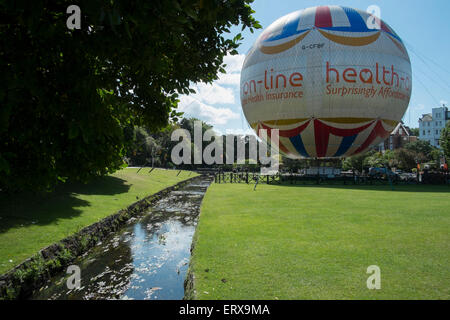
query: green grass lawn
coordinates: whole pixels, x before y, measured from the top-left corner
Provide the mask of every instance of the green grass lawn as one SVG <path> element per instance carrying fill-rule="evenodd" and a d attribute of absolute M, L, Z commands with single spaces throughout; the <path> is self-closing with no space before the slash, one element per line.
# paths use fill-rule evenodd
<path fill-rule="evenodd" d="M 177 176 L 179 171 L 156 169 L 149 173 L 150 168 L 144 168 L 137 174 L 138 169 L 132 168 L 126 168 L 106 177 L 99 178 L 87 185 L 64 185 L 55 192 L 44 196 L 23 195 L 11 196 L 0 195 L 0 274 L 6 271 L 43 248 L 76 232 L 84 227 L 104 218 L 148 195 L 155 193 L 182 180 L 196 176 L 193 172 L 183 171 Z"/>
<path fill-rule="evenodd" d="M 287 186 L 259 184 L 255 192 L 252 185 L 237 184 L 213 184 L 208 190 L 202 205 L 199 224 L 195 237 L 196 244 L 192 259 L 192 269 L 196 278 L 194 284 L 199 299 L 444 299 L 450 299 L 450 188 L 446 186 L 396 186 L 394 192 L 387 186 Z M 367 290 L 366 281 L 369 276 L 366 272 L 369 265 L 378 265 L 381 270 L 381 290 Z"/>

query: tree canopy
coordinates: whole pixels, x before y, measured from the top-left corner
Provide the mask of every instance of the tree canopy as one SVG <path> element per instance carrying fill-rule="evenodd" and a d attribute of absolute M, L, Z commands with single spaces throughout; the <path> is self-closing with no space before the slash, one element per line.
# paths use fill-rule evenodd
<path fill-rule="evenodd" d="M 450 121 L 448 121 L 445 128 L 442 130 L 440 140 L 440 144 L 442 147 L 444 154 L 446 158 L 447 164 L 450 162 Z"/>
<path fill-rule="evenodd" d="M 210 82 L 218 78 L 218 72 L 224 72 L 223 58 L 227 53 L 236 54 L 241 35 L 227 38 L 231 26 L 236 25 L 252 29 L 261 27 L 252 16 L 251 0 L 198 0 L 155 0 L 151 1 L 105 0 L 81 0 L 76 2 L 81 10 L 81 29 L 69 30 L 66 25 L 68 1 L 25 1 L 5 0 L 0 3 L 0 78 L 3 84 L 0 89 L 0 190 L 31 189 L 51 189 L 57 182 L 69 179 L 86 180 L 90 177 L 114 171 L 122 165 L 127 148 L 123 132 L 131 132 L 135 126 L 145 126 L 153 131 L 163 128 L 172 120 L 176 121 L 180 115 L 177 111 L 178 95 L 193 92 L 189 85 L 196 82 Z"/>
<path fill-rule="evenodd" d="M 410 142 L 405 145 L 404 148 L 419 154 L 422 154 L 426 156 L 430 154 L 433 149 L 433 146 L 431 145 L 429 141 L 421 140 L 415 140 L 417 141 Z"/>

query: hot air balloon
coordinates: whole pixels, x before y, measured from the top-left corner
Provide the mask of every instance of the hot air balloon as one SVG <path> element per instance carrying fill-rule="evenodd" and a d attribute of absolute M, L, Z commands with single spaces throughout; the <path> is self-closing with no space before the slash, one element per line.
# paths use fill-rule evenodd
<path fill-rule="evenodd" d="M 258 133 L 260 129 L 266 129 L 269 136 L 274 128 L 279 130 L 279 151 L 290 158 L 334 158 L 350 156 L 363 152 L 384 140 L 402 118 L 407 108 L 411 93 L 411 66 L 407 51 L 400 37 L 383 21 L 364 11 L 340 6 L 319 6 L 293 12 L 277 20 L 262 32 L 246 56 L 241 73 L 240 94 L 243 111 L 250 126 Z"/>

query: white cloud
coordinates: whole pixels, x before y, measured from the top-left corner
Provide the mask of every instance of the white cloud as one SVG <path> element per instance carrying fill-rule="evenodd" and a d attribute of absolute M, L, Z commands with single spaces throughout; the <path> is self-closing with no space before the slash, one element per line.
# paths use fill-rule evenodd
<path fill-rule="evenodd" d="M 234 119 L 239 119 L 239 115 L 228 108 L 217 108 L 206 104 L 198 100 L 192 96 L 182 96 L 180 100 L 179 107 L 179 111 L 186 112 L 188 117 L 195 117 L 200 119 L 212 125 L 222 125 L 226 124 L 229 120 Z"/>
<path fill-rule="evenodd" d="M 240 86 L 240 74 L 241 70 L 245 57 L 242 53 L 238 55 L 228 55 L 224 57 L 224 64 L 226 64 L 225 68 L 226 72 L 225 74 L 220 74 L 218 79 L 215 83 L 226 85 Z"/>
<path fill-rule="evenodd" d="M 418 104 L 418 105 L 413 108 L 413 109 L 418 110 L 424 110 L 425 109 L 425 105 L 423 104 Z"/>
<path fill-rule="evenodd" d="M 227 104 L 235 104 L 235 98 L 233 90 L 229 88 L 225 88 L 215 83 L 211 84 L 199 83 L 192 88 L 197 92 L 191 96 L 202 102 L 210 104 L 224 103 Z"/>
<path fill-rule="evenodd" d="M 228 55 L 224 57 L 224 62 L 227 66 L 226 65 L 225 70 L 229 73 L 238 72 L 240 73 L 245 57 L 245 55 L 243 54 L 239 54 L 237 55 Z"/>
<path fill-rule="evenodd" d="M 240 115 L 229 108 L 223 107 L 221 105 L 228 104 L 240 107 L 239 102 L 236 98 L 236 95 L 239 95 L 240 73 L 246 55 L 228 55 L 224 57 L 225 69 L 227 73 L 223 74 L 219 74 L 219 79 L 211 84 L 199 83 L 195 84 L 191 84 L 191 88 L 195 90 L 196 94 L 184 95 L 180 95 L 179 111 L 185 112 L 185 117 L 196 117 L 214 126 L 227 124 L 231 120 L 240 119 Z M 251 129 L 245 131 L 241 133 L 251 133 Z M 222 107 L 215 107 L 216 104 L 220 104 Z M 213 130 L 219 130 L 217 127 Z"/>
<path fill-rule="evenodd" d="M 234 85 L 239 86 L 240 84 L 240 73 L 227 73 L 225 74 L 220 74 L 219 78 L 215 83 L 227 85 Z"/>
<path fill-rule="evenodd" d="M 253 130 L 249 128 L 243 129 L 236 128 L 232 128 L 230 129 L 226 129 L 226 134 L 241 135 L 256 135 L 254 131 L 255 130 Z"/>

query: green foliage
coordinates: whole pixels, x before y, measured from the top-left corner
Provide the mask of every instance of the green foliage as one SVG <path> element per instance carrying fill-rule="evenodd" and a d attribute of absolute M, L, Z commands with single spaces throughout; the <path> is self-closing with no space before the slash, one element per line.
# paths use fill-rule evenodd
<path fill-rule="evenodd" d="M 176 121 L 180 114 L 176 110 L 179 94 L 190 94 L 189 83 L 214 81 L 223 70 L 223 58 L 227 53 L 236 54 L 241 35 L 228 39 L 225 35 L 233 24 L 251 29 L 261 27 L 252 16 L 251 0 L 210 1 L 206 0 L 193 1 L 181 0 L 128 1 L 86 0 L 76 1 L 82 13 L 81 30 L 68 30 L 66 26 L 66 9 L 71 2 L 37 0 L 29 2 L 6 0 L 0 3 L 1 26 L 0 33 L 0 112 L 0 190 L 26 189 L 45 190 L 53 188 L 58 181 L 77 180 L 85 181 L 93 176 L 106 174 L 121 168 L 126 151 L 125 136 L 136 126 L 145 126 L 152 131 L 165 127 L 171 118 Z"/>
<path fill-rule="evenodd" d="M 397 159 L 398 163 L 398 168 L 402 169 L 403 170 L 408 171 L 415 168 L 417 164 L 416 161 L 417 157 L 415 153 L 412 151 L 404 148 L 400 148 L 402 149 L 395 150 L 395 155 Z"/>
<path fill-rule="evenodd" d="M 21 283 L 27 282 L 29 283 L 35 281 L 46 269 L 46 265 L 42 256 L 38 253 L 33 256 L 24 266 L 25 267 L 20 268 L 15 271 L 14 276 L 15 280 Z"/>
<path fill-rule="evenodd" d="M 141 165 L 141 166 L 154 164 L 155 166 L 161 166 L 160 157 L 162 147 L 154 137 L 150 135 L 144 127 L 135 127 L 134 130 L 132 139 L 130 139 L 129 144 L 129 151 L 127 155 L 130 163 L 131 161 L 133 165 Z M 155 164 L 154 162 L 155 158 L 157 160 Z"/>
<path fill-rule="evenodd" d="M 440 144 L 443 150 L 444 154 L 446 158 L 447 163 L 449 163 L 450 161 L 450 121 L 448 121 L 445 128 L 442 130 L 440 140 Z"/>
<path fill-rule="evenodd" d="M 359 154 L 354 156 L 343 159 L 342 168 L 344 171 L 351 170 L 356 170 L 360 171 L 363 169 L 364 163 L 364 159 L 365 159 L 367 155 L 365 154 Z"/>
<path fill-rule="evenodd" d="M 175 145 L 179 143 L 179 141 L 172 141 L 171 138 L 173 131 L 180 128 L 188 131 L 191 139 L 191 158 L 193 162 L 195 149 L 194 140 L 194 122 L 199 120 L 195 118 L 183 118 L 178 122 L 167 125 L 164 129 L 157 132 L 152 132 L 149 128 L 143 127 L 135 127 L 133 131 L 127 136 L 129 148 L 127 155 L 128 163 L 132 165 L 147 166 L 158 166 L 168 168 L 175 168 L 176 166 L 170 161 L 171 157 L 171 151 Z M 202 130 L 202 136 L 208 130 L 213 128 L 212 126 L 202 121 L 201 120 Z M 190 165 L 182 165 L 179 167 L 192 169 L 197 166 L 193 164 Z M 202 152 L 209 142 L 202 142 Z M 202 164 L 197 165 L 202 167 Z"/>
<path fill-rule="evenodd" d="M 444 154 L 442 150 L 437 148 L 433 148 L 433 150 L 431 151 L 429 156 L 432 163 L 435 168 L 438 169 L 440 166 L 440 162 L 441 158 Z"/>
<path fill-rule="evenodd" d="M 370 167 L 383 167 L 387 166 L 391 168 L 396 168 L 409 171 L 416 167 L 418 163 L 432 162 L 434 167 L 438 167 L 439 162 L 442 152 L 438 149 L 434 147 L 427 141 L 418 140 L 407 144 L 402 148 L 394 150 L 387 150 L 383 153 L 372 150 L 365 153 L 350 157 L 343 160 L 342 165 L 342 170 L 366 170 Z"/>
<path fill-rule="evenodd" d="M 415 140 L 417 141 L 410 142 L 405 145 L 404 148 L 413 152 L 417 154 L 418 155 L 423 155 L 428 160 L 430 160 L 430 154 L 433 149 L 433 147 L 430 143 L 429 141 L 419 140 Z"/>
<path fill-rule="evenodd" d="M 382 153 L 378 152 L 369 152 L 365 158 L 363 164 L 368 167 L 384 167 L 386 164 L 386 162 L 384 158 L 383 157 Z"/>
<path fill-rule="evenodd" d="M 420 133 L 420 132 L 419 128 L 410 128 L 410 132 L 412 136 L 414 136 L 418 137 Z"/>
<path fill-rule="evenodd" d="M 397 167 L 399 163 L 395 152 L 390 150 L 387 150 L 383 153 L 379 152 L 371 151 L 365 154 L 365 157 L 363 163 L 365 167 Z"/>

